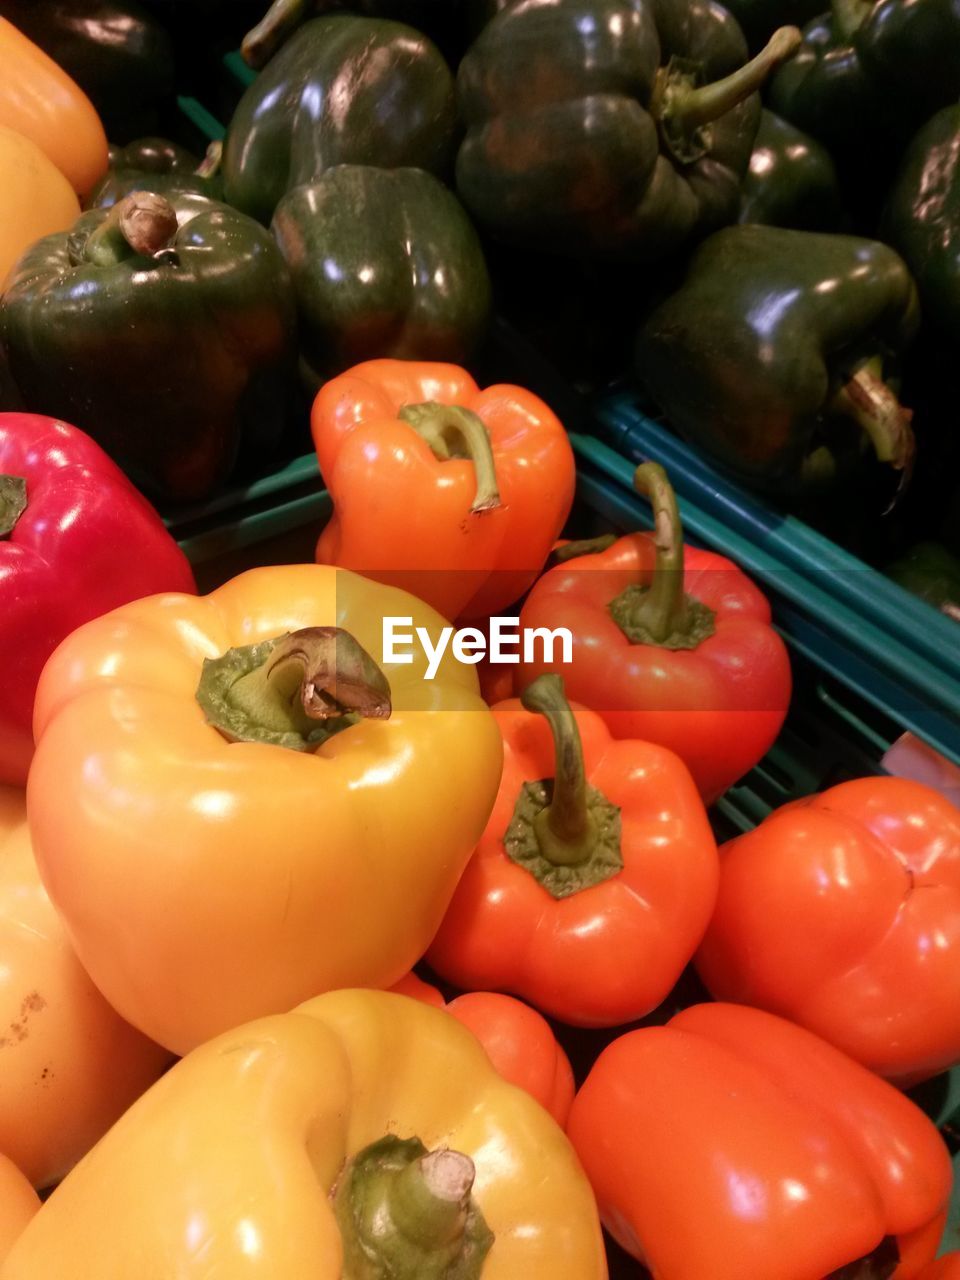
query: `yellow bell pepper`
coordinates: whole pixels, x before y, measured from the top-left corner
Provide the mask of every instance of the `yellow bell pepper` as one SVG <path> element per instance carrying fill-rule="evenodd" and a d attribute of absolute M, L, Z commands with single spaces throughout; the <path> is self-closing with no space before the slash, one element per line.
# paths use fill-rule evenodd
<path fill-rule="evenodd" d="M 290 1012 L 251 1023 L 196 1049 L 135 1104 L 57 1190 L 14 1246 L 0 1280 L 210 1280 L 214 1277 L 280 1280 L 550 1280 L 605 1280 L 607 1271 L 594 1197 L 565 1134 L 528 1094 L 499 1077 L 475 1037 L 447 1013 L 397 994 L 349 990 L 323 995 Z"/>
<path fill-rule="evenodd" d="M 80 205 L 76 195 L 65 177 L 34 142 L 13 130 L 0 125 L 0 285 L 25 249 L 43 236 L 70 228 L 80 214 Z"/>
<path fill-rule="evenodd" d="M 158 595 L 120 608 L 78 629 L 56 650 L 42 674 L 35 705 L 36 750 L 26 796 L 37 865 L 82 962 L 111 1005 L 147 1035 L 179 1054 L 232 1026 L 342 986 L 388 987 L 410 969 L 430 943 L 493 806 L 503 761 L 498 725 L 479 696 L 475 670 L 446 654 L 433 680 L 419 646 L 408 665 L 384 659 L 384 617 L 409 617 L 436 641 L 444 620 L 410 595 L 328 566 L 302 565 L 250 570 L 205 597 Z"/>
<path fill-rule="evenodd" d="M 27 1224 L 40 1208 L 41 1202 L 35 1190 L 25 1176 L 9 1158 L 0 1153 L 0 1264 L 4 1260 L 13 1245 L 22 1233 Z"/>

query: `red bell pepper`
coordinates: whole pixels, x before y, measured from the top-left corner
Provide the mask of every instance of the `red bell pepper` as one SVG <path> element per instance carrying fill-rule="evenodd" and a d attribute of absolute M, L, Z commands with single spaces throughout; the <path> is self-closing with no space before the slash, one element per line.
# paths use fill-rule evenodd
<path fill-rule="evenodd" d="M 720 889 L 716 911 L 697 959 L 699 974 L 715 997 L 760 1006 L 809 1028 L 860 1062 L 901 1085 L 913 1083 L 960 1063 L 960 812 L 938 792 L 919 783 L 891 776 L 851 781 L 774 811 L 755 829 L 723 846 Z"/>
<path fill-rule="evenodd" d="M 918 1280 L 960 1280 L 960 1252 L 954 1252 L 940 1258 L 920 1273 Z"/>
<path fill-rule="evenodd" d="M 685 761 L 708 804 L 756 764 L 772 744 L 785 718 L 791 691 L 789 659 L 784 644 L 771 625 L 770 606 L 762 594 L 732 562 L 712 552 L 684 548 L 677 502 L 661 466 L 647 462 L 637 470 L 635 485 L 652 500 L 656 531 L 621 538 L 605 551 L 569 560 L 547 572 L 533 587 L 521 611 L 521 628 L 567 627 L 572 634 L 572 661 L 560 667 L 540 656 L 519 666 L 519 689 L 546 670 L 561 670 L 570 698 L 600 713 L 615 737 L 640 739 L 670 748 Z"/>
<path fill-rule="evenodd" d="M 809 1032 L 763 1011 L 726 1004 L 703 1004 L 681 1011 L 665 1026 L 629 1032 L 602 1052 L 575 1100 L 567 1130 L 597 1194 L 602 1220 L 621 1245 L 662 1280 L 917 1280 L 936 1254 L 944 1224 L 952 1177 L 949 1153 L 931 1121 L 899 1091 Z"/>
<path fill-rule="evenodd" d="M 335 512 L 317 545 L 317 562 L 348 568 L 411 592 L 449 618 L 491 616 L 521 597 L 542 568 L 572 505 L 575 481 L 574 455 L 562 424 L 542 400 L 522 388 L 502 384 L 481 390 L 469 374 L 454 365 L 383 359 L 363 363 L 325 384 L 315 399 L 310 422 L 321 471 L 334 502 Z"/>
<path fill-rule="evenodd" d="M 0 611 L 4 620 L 0 636 L 0 669 L 4 676 L 0 715 L 0 782 L 24 785 L 33 749 L 31 723 L 35 691 L 42 667 L 57 645 L 78 626 L 128 601 L 162 591 L 196 592 L 191 566 L 153 509 L 100 448 L 82 432 L 57 420 L 30 414 L 2 413 L 0 417 Z"/>
<path fill-rule="evenodd" d="M 499 1075 L 531 1094 L 564 1128 L 574 1099 L 575 1085 L 572 1067 L 546 1020 L 531 1007 L 510 996 L 493 992 L 468 992 L 446 1003 L 440 991 L 411 972 L 390 989 L 447 1011 L 471 1031 L 481 1043 Z"/>
<path fill-rule="evenodd" d="M 462 989 L 508 989 L 566 1023 L 583 1026 L 612 1026 L 642 1017 L 664 1000 L 693 954 L 707 926 L 714 903 L 718 876 L 716 846 L 703 806 L 687 769 L 670 750 L 639 741 L 614 741 L 599 716 L 566 703 L 561 678 L 548 674 L 526 689 L 521 700 L 508 700 L 492 708 L 504 739 L 504 768 L 498 797 L 481 842 L 465 870 L 426 958 L 438 973 Z"/>

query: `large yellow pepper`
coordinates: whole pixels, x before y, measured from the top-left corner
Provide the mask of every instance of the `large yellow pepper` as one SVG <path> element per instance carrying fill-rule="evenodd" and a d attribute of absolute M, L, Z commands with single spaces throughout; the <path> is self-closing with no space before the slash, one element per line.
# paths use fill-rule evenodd
<path fill-rule="evenodd" d="M 69 229 L 80 215 L 80 206 L 77 196 L 64 176 L 34 142 L 11 129 L 0 125 L 0 286 L 25 249 L 44 236 Z"/>
<path fill-rule="evenodd" d="M 528 1094 L 500 1079 L 475 1037 L 447 1013 L 396 994 L 341 990 L 312 1000 L 292 1012 L 252 1022 L 195 1050 L 137 1102 L 60 1186 L 14 1246 L 0 1280 L 247 1280 L 605 1280 L 607 1271 L 594 1197 L 568 1141 L 556 1123 Z"/>
<path fill-rule="evenodd" d="M 503 756 L 499 728 L 479 696 L 475 671 L 447 654 L 432 681 L 419 645 L 409 666 L 383 660 L 383 617 L 406 616 L 436 639 L 444 620 L 406 593 L 324 565 L 252 569 L 205 597 L 162 595 L 126 605 L 76 631 L 56 651 L 43 672 L 35 706 L 36 751 L 28 786 L 28 813 L 38 867 L 83 965 L 112 1005 L 146 1035 L 179 1053 L 232 1026 L 341 986 L 391 986 L 419 959 L 438 927 L 466 861 L 480 837 L 497 792 Z"/>

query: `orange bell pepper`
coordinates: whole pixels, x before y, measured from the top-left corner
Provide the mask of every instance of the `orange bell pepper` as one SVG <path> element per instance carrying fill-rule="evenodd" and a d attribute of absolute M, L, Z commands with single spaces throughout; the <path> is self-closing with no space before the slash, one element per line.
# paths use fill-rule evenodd
<path fill-rule="evenodd" d="M 960 811 L 938 792 L 917 782 L 893 777 L 872 777 L 845 783 L 772 812 L 758 827 L 723 846 L 717 909 L 695 962 L 701 977 L 716 998 L 757 1005 L 807 1027 L 874 1071 L 906 1086 L 960 1063 Z"/>
<path fill-rule="evenodd" d="M 384 359 L 363 363 L 325 384 L 314 401 L 311 424 L 321 472 L 334 501 L 335 513 L 317 543 L 317 561 L 355 570 L 410 591 L 449 618 L 478 618 L 497 613 L 524 594 L 542 567 L 572 505 L 576 471 L 572 450 L 562 424 L 542 400 L 520 387 L 501 385 L 481 390 L 467 372 L 453 365 Z"/>
<path fill-rule="evenodd" d="M 70 228 L 81 212 L 78 198 L 65 177 L 34 142 L 9 128 L 0 125 L 0 286 L 24 250 L 43 236 Z"/>
<path fill-rule="evenodd" d="M 0 1150 L 11 1158 L 34 1185 L 43 1189 L 61 1179 L 135 1099 L 160 1075 L 171 1055 L 130 1027 L 108 1004 L 82 968 L 39 877 L 30 843 L 24 791 L 0 786 L 0 1029 Z"/>
<path fill-rule="evenodd" d="M 715 901 L 718 873 L 716 845 L 701 798 L 685 765 L 670 750 L 639 741 L 614 741 L 598 714 L 566 703 L 560 678 L 546 674 L 527 688 L 521 700 L 508 700 L 492 710 L 504 739 L 505 763 L 499 795 L 479 846 L 464 873 L 426 958 L 437 973 L 463 989 L 507 989 L 569 1025 L 612 1026 L 645 1016 L 665 998 L 692 956 L 706 928 Z"/>
<path fill-rule="evenodd" d="M 0 1266 L 30 1220 L 41 1207 L 41 1202 L 32 1185 L 9 1158 L 0 1153 Z"/>
<path fill-rule="evenodd" d="M 665 1026 L 637 1030 L 620 1037 L 601 1054 L 576 1097 L 567 1129 L 597 1194 L 602 1220 L 619 1243 L 661 1280 L 828 1280 L 835 1275 L 866 1280 L 919 1280 L 936 1253 L 945 1222 L 952 1177 L 949 1153 L 931 1121 L 899 1091 L 809 1032 L 761 1010 L 725 1004 L 703 1004 L 683 1010 Z"/>
<path fill-rule="evenodd" d="M 91 102 L 79 87 L 53 60 L 6 19 L 0 17 L 0 124 L 16 131 L 33 141 L 64 175 L 80 198 L 89 194 L 108 169 L 108 143 L 102 124 Z"/>
<path fill-rule="evenodd" d="M 960 1252 L 954 1252 L 940 1258 L 920 1273 L 918 1280 L 960 1280 Z"/>
<path fill-rule="evenodd" d="M 493 992 L 468 992 L 446 1003 L 440 991 L 411 972 L 390 990 L 444 1009 L 475 1034 L 500 1076 L 527 1092 L 547 1110 L 561 1126 L 565 1126 L 575 1091 L 574 1077 L 570 1062 L 545 1019 L 528 1005 L 507 995 Z"/>

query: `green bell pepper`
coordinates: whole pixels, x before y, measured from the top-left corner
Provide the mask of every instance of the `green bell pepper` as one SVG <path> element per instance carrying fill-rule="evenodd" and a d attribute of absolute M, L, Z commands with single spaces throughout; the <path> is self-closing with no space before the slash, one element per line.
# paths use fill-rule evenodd
<path fill-rule="evenodd" d="M 507 242 L 575 257 L 656 260 L 737 217 L 741 180 L 749 161 L 761 111 L 757 91 L 771 69 L 795 50 L 800 38 L 796 28 L 782 28 L 759 57 L 745 66 L 746 46 L 736 21 L 718 5 L 691 6 L 684 0 L 527 0 L 502 10 L 484 29 L 459 66 L 459 97 L 468 131 L 457 158 L 457 185 L 462 199 L 481 224 Z"/>
<path fill-rule="evenodd" d="M 313 181 L 336 164 L 360 164 L 384 168 L 415 167 L 442 174 L 450 164 L 457 126 L 455 88 L 451 72 L 436 47 L 424 36 L 403 24 L 336 13 L 306 22 L 284 45 L 245 92 L 230 123 L 224 145 L 223 168 L 225 200 L 268 225 L 282 196 L 293 187 Z"/>
<path fill-rule="evenodd" d="M 478 237 L 460 203 L 435 177 L 419 169 L 387 170 L 361 166 L 335 166 L 314 183 L 294 188 L 279 204 L 271 227 L 291 270 L 299 306 L 301 350 L 307 363 L 318 377 L 327 377 L 364 360 L 383 357 L 464 363 L 473 352 L 488 326 L 491 299 L 490 281 Z"/>
<path fill-rule="evenodd" d="M 274 0 L 264 18 L 248 32 L 242 43 L 241 52 L 248 65 L 256 69 L 262 68 L 297 28 L 311 16 L 319 16 L 342 10 L 365 16 L 401 22 L 417 29 L 445 46 L 460 33 L 460 0 Z M 512 0 L 500 0 L 501 5 Z M 494 0 L 482 0 L 490 4 Z"/>
<path fill-rule="evenodd" d="M 834 164 L 829 154 L 822 145 L 773 113 L 764 108 L 748 171 L 743 181 L 739 221 L 810 230 L 836 231 L 845 229 L 847 221 Z"/>
<path fill-rule="evenodd" d="M 134 0 L 0 0 L 0 13 L 38 45 L 73 78 L 93 102 L 112 141 L 123 142 L 158 127 L 160 109 L 174 101 L 176 74 L 174 47 L 170 35 L 157 19 Z"/>
<path fill-rule="evenodd" d="M 909 477 L 914 447 L 909 412 L 901 407 L 888 380 L 896 355 L 914 336 L 920 319 L 916 290 L 905 264 L 892 249 L 872 240 L 744 224 L 722 230 L 705 241 L 692 260 L 685 283 L 653 312 L 641 331 L 635 353 L 639 375 L 674 426 L 749 484 L 773 491 L 797 492 L 831 483 L 870 441 L 879 459 Z"/>
<path fill-rule="evenodd" d="M 922 542 L 912 547 L 901 557 L 884 570 L 885 574 L 909 591 L 955 619 L 960 620 L 960 561 L 938 542 Z"/>
<path fill-rule="evenodd" d="M 953 105 L 938 112 L 919 132 L 908 149 L 885 211 L 883 236 L 903 255 L 917 282 L 925 318 L 933 321 L 960 351 L 960 105 Z"/>
<path fill-rule="evenodd" d="M 222 148 L 219 142 L 212 143 L 203 162 L 177 143 L 162 138 L 149 137 L 136 140 L 125 147 L 110 147 L 110 169 L 88 198 L 87 208 L 109 208 L 126 195 L 137 190 L 146 190 L 165 196 L 189 193 L 210 200 L 222 199 L 222 183 L 218 174 Z"/>
<path fill-rule="evenodd" d="M 137 191 L 109 209 L 84 213 L 71 231 L 44 237 L 24 253 L 8 278 L 0 309 L 0 333 L 15 383 L 32 411 L 64 419 L 86 431 L 143 487 L 162 497 L 181 500 L 205 498 L 228 476 L 242 445 L 259 454 L 275 448 L 284 426 L 287 390 L 295 381 L 295 304 L 287 267 L 271 235 L 257 223 L 226 205 L 204 202 L 199 211 L 189 197 L 164 198 Z"/>
<path fill-rule="evenodd" d="M 930 114 L 960 96 L 960 9 L 954 0 L 833 0 L 832 11 L 815 19 L 804 30 L 803 47 L 790 64 L 780 69 L 770 82 L 770 104 L 775 111 L 831 147 L 881 153 L 888 164 L 891 144 L 897 145 Z"/>

